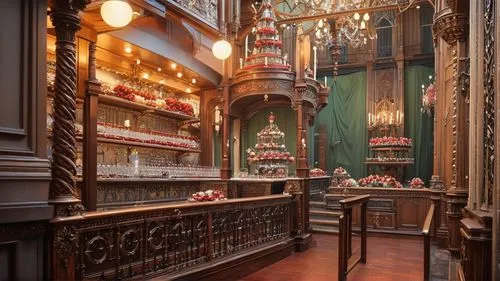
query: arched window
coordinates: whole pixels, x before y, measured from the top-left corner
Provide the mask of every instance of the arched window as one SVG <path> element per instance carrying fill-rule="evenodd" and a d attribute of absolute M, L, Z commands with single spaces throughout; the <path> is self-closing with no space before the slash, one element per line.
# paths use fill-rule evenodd
<path fill-rule="evenodd" d="M 379 22 L 376 28 L 377 36 L 377 57 L 387 57 L 392 56 L 392 26 L 390 22 L 386 19 L 384 18 L 379 21 Z"/>
<path fill-rule="evenodd" d="M 434 52 L 432 34 L 432 29 L 434 9 L 431 6 L 425 5 L 420 8 L 420 16 L 421 38 L 421 50 L 422 54 L 426 54 Z"/>

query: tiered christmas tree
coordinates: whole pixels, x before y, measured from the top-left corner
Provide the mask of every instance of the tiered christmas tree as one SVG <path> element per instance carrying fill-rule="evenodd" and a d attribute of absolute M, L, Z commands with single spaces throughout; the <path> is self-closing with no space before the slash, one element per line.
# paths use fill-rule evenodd
<path fill-rule="evenodd" d="M 286 150 L 285 143 L 285 134 L 279 130 L 278 126 L 274 122 L 276 117 L 271 113 L 268 119 L 269 120 L 269 124 L 257 134 L 257 144 L 255 145 L 255 149 L 251 148 L 248 151 L 248 159 L 249 163 L 255 163 L 259 175 L 268 178 L 275 178 L 286 177 L 288 174 L 288 164 L 295 161 L 294 157 Z"/>
<path fill-rule="evenodd" d="M 276 28 L 276 17 L 273 11 L 273 7 L 270 0 L 264 0 L 257 11 L 254 7 L 256 25 L 254 29 L 256 34 L 255 44 L 253 50 L 252 55 L 247 58 L 243 68 L 245 70 L 249 69 L 265 67 L 273 68 L 288 69 L 289 67 L 281 55 L 282 42 L 279 38 L 279 34 Z"/>

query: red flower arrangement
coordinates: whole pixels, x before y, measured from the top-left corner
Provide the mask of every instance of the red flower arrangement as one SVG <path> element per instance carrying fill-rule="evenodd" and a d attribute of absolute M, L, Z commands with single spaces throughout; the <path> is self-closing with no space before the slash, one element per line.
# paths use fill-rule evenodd
<path fill-rule="evenodd" d="M 156 98 L 153 94 L 140 91 L 131 88 L 123 85 L 116 85 L 113 89 L 115 96 L 131 101 L 141 103 L 152 107 L 164 109 L 168 111 L 177 112 L 190 116 L 194 116 L 194 110 L 192 105 L 188 103 L 181 102 L 175 98 L 171 97 L 164 99 L 165 100 Z"/>
<path fill-rule="evenodd" d="M 348 174 L 346 170 L 342 167 L 338 167 L 334 170 L 333 174 L 334 172 L 334 175 L 344 175 Z"/>
<path fill-rule="evenodd" d="M 371 138 L 369 141 L 369 146 L 373 147 L 394 146 L 407 147 L 411 147 L 412 145 L 412 140 L 411 138 L 401 137 L 389 137 L 385 136 L 383 137 L 379 137 Z"/>
<path fill-rule="evenodd" d="M 409 187 L 412 188 L 422 188 L 424 187 L 424 183 L 423 180 L 417 177 L 414 177 L 410 182 Z"/>
<path fill-rule="evenodd" d="M 315 168 L 311 170 L 310 171 L 309 173 L 310 177 L 318 177 L 327 176 L 327 173 L 321 169 L 319 168 Z"/>
<path fill-rule="evenodd" d="M 402 188 L 402 184 L 393 177 L 387 175 L 383 176 L 377 175 L 370 175 L 370 176 L 363 178 L 362 178 L 358 180 L 358 184 L 361 186 L 374 187 L 379 187 L 398 188 Z"/>
<path fill-rule="evenodd" d="M 282 46 L 282 41 L 278 40 L 266 39 L 260 39 L 262 40 L 257 40 L 255 43 L 255 47 L 259 48 L 267 46 L 275 46 L 279 48 L 283 47 Z"/>
<path fill-rule="evenodd" d="M 222 191 L 218 190 L 205 190 L 207 191 L 202 191 L 194 193 L 191 198 L 190 201 L 204 202 L 205 201 L 214 201 L 227 200 Z"/>
<path fill-rule="evenodd" d="M 270 34 L 272 35 L 277 34 L 277 30 L 273 27 L 264 27 L 259 29 L 258 28 L 257 32 L 263 34 Z"/>

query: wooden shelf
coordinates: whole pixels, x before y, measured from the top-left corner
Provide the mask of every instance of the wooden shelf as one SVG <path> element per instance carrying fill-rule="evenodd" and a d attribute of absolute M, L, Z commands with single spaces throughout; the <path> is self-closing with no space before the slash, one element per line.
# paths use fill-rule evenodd
<path fill-rule="evenodd" d="M 373 151 L 410 151 L 411 149 L 411 147 L 368 147 Z"/>
<path fill-rule="evenodd" d="M 183 114 L 160 109 L 145 105 L 130 101 L 121 98 L 108 95 L 99 95 L 99 103 L 127 108 L 133 110 L 145 112 L 146 111 L 152 111 L 152 113 L 157 115 L 162 116 L 173 118 L 179 120 L 188 120 L 199 121 L 199 118 Z"/>
<path fill-rule="evenodd" d="M 201 150 L 184 148 L 176 147 L 170 147 L 165 145 L 153 144 L 145 143 L 130 141 L 112 139 L 102 138 L 97 138 L 97 142 L 102 143 L 114 144 L 138 147 L 153 148 L 167 150 L 185 152 L 197 153 L 201 153 Z M 82 136 L 78 136 L 77 135 L 76 140 L 80 142 L 84 140 Z M 49 131 L 48 136 L 50 140 L 52 137 L 51 133 Z"/>
<path fill-rule="evenodd" d="M 415 163 L 412 161 L 398 161 L 392 162 L 374 161 L 365 161 L 366 166 L 367 165 L 371 165 L 388 166 L 402 166 L 411 165 Z"/>

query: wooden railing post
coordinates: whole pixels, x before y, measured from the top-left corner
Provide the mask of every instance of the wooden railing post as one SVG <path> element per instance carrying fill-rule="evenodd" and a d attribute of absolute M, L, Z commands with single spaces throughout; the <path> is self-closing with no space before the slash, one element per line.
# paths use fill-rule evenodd
<path fill-rule="evenodd" d="M 430 207 L 423 225 L 422 232 L 424 240 L 424 281 L 428 281 L 430 278 L 430 246 L 431 248 L 430 237 L 429 232 L 433 221 L 434 215 L 435 206 L 433 203 Z"/>
<path fill-rule="evenodd" d="M 367 202 L 364 202 L 361 207 L 361 262 L 366 265 L 367 247 Z"/>
<path fill-rule="evenodd" d="M 339 254 L 338 259 L 338 280 L 340 281 L 344 281 L 345 279 L 344 262 L 346 254 L 345 251 L 345 244 L 344 240 L 346 231 L 345 228 L 346 216 L 345 218 L 343 207 L 341 207 L 342 209 L 342 213 L 339 218 L 339 245 L 338 250 Z"/>

